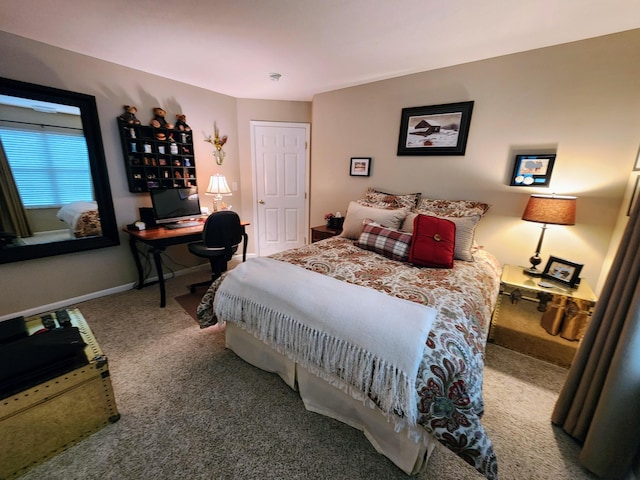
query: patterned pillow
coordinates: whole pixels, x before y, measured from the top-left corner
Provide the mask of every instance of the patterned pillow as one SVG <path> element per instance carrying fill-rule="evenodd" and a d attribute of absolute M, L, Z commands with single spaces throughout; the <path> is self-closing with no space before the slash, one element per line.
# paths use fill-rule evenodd
<path fill-rule="evenodd" d="M 474 245 L 475 229 L 481 218 L 480 214 L 471 216 L 455 217 L 439 217 L 453 222 L 456 226 L 455 235 L 455 249 L 454 258 L 458 260 L 469 261 L 474 261 L 473 253 Z M 405 219 L 400 230 L 409 233 L 413 233 L 414 227 L 414 221 L 418 214 L 414 213 L 409 213 Z"/>
<path fill-rule="evenodd" d="M 343 225 L 342 237 L 350 238 L 355 240 L 359 238 L 363 228 L 363 224 L 364 220 L 369 219 L 386 227 L 395 229 L 399 228 L 407 214 L 407 209 L 385 209 L 375 208 L 359 204 L 359 203 L 352 201 L 348 207 L 346 216 Z"/>
<path fill-rule="evenodd" d="M 459 200 L 455 201 L 449 200 L 439 200 L 423 198 L 418 203 L 414 211 L 422 214 L 441 217 L 462 217 L 478 215 L 483 216 L 491 206 L 487 204 L 475 201 Z"/>
<path fill-rule="evenodd" d="M 407 262 L 409 258 L 409 252 L 412 238 L 412 234 L 392 229 L 386 228 L 374 222 L 365 221 L 365 224 L 356 245 L 363 249 L 373 251 L 393 260 Z"/>
<path fill-rule="evenodd" d="M 362 205 L 384 209 L 393 209 L 404 208 L 411 210 L 415 208 L 421 193 L 397 195 L 384 192 L 369 187 L 363 199 L 357 200 Z"/>

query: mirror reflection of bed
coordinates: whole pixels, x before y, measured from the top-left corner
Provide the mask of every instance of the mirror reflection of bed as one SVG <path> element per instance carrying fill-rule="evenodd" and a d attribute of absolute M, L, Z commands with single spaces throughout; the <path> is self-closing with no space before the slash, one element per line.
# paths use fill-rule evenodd
<path fill-rule="evenodd" d="M 22 245 L 31 245 L 62 241 L 97 236 L 101 236 L 102 232 L 97 204 L 95 201 L 88 202 L 78 201 L 64 205 L 60 208 L 47 208 L 39 209 L 28 212 L 30 219 L 30 225 L 34 225 L 36 231 L 30 236 L 16 238 L 13 242 Z"/>

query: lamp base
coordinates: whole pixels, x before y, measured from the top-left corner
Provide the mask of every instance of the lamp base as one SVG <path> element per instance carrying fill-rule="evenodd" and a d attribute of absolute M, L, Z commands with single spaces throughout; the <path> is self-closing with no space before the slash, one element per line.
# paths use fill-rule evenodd
<path fill-rule="evenodd" d="M 527 268 L 523 269 L 523 273 L 530 276 L 538 277 L 542 276 L 542 272 L 534 267 L 529 267 L 531 268 Z"/>

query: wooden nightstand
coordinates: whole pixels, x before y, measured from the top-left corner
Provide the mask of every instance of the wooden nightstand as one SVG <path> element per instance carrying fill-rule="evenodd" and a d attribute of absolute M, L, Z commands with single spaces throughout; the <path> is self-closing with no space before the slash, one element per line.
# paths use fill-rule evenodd
<path fill-rule="evenodd" d="M 557 283 L 547 289 L 539 285 L 543 278 L 529 276 L 523 273 L 523 267 L 511 265 L 504 265 L 501 278 L 500 293 L 492 319 L 489 340 L 497 344 L 568 368 L 571 362 L 586 328 L 597 299 L 589 284 L 583 278 L 577 288 L 569 288 Z"/>
<path fill-rule="evenodd" d="M 320 226 L 311 227 L 311 242 L 314 243 L 321 240 L 335 236 L 339 235 L 342 231 L 342 229 L 336 229 L 330 228 L 325 225 Z"/>

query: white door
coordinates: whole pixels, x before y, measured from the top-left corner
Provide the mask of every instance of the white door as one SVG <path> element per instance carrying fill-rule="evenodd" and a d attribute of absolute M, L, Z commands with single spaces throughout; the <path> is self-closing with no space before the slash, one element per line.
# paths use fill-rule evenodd
<path fill-rule="evenodd" d="M 253 169 L 255 173 L 254 192 L 255 210 L 255 230 L 257 237 L 256 247 L 258 256 L 264 256 L 307 244 L 308 228 L 308 181 L 310 125 L 305 123 L 260 122 L 251 121 Z"/>

